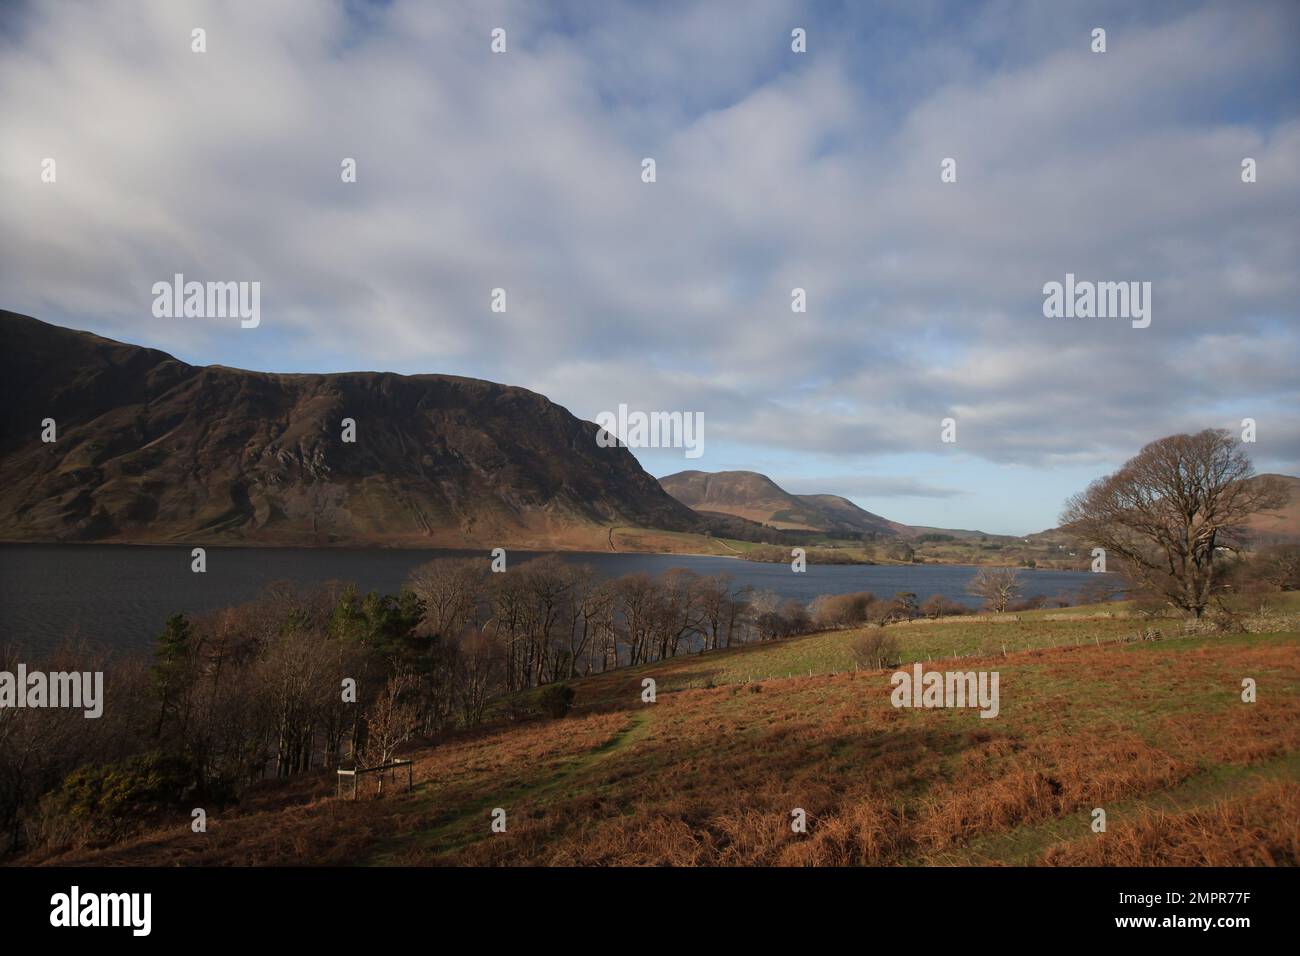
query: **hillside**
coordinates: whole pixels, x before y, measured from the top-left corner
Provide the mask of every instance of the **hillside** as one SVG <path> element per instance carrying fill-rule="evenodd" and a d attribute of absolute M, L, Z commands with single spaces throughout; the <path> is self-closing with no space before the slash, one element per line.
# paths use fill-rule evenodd
<path fill-rule="evenodd" d="M 787 492 L 765 475 L 748 471 L 729 471 L 712 473 L 690 470 L 660 478 L 660 485 L 679 502 L 697 511 L 732 515 L 780 529 L 811 530 L 833 533 L 866 533 L 889 537 L 910 533 L 907 527 L 861 509 L 845 498 L 829 494 L 798 495 Z"/>
<path fill-rule="evenodd" d="M 1300 478 L 1284 475 L 1261 475 L 1260 478 L 1271 477 L 1282 482 L 1290 492 L 1290 499 L 1287 505 L 1275 512 L 1256 514 L 1247 522 L 1246 527 L 1256 542 L 1263 544 L 1281 541 L 1294 542 L 1300 539 Z"/>
<path fill-rule="evenodd" d="M 44 859 L 58 864 L 495 864 L 948 865 L 953 864 L 1296 865 L 1300 855 L 1300 633 L 1177 636 L 1178 621 L 1160 623 L 1165 639 L 1131 644 L 1132 632 L 1151 623 L 1080 614 L 1069 620 L 1048 615 L 894 625 L 904 667 L 919 659 L 926 670 L 998 670 L 1001 676 L 1000 715 L 987 721 L 968 709 L 899 709 L 890 705 L 890 672 L 852 669 L 852 632 L 835 632 L 681 658 L 577 681 L 577 709 L 565 719 L 504 722 L 406 752 L 416 760 L 414 792 L 392 785 L 380 800 L 370 788 L 358 802 L 335 800 L 329 772 L 266 785 L 237 808 L 211 813 L 207 834 L 193 834 L 184 822 L 103 850 L 76 850 Z M 1238 698 L 1242 673 L 1269 690 L 1250 706 Z M 1091 832 L 1091 810 L 1100 805 L 1108 812 L 1107 833 Z M 658 680 L 656 703 L 641 702 L 642 679 Z M 807 811 L 807 833 L 791 832 L 792 809 Z M 495 807 L 508 815 L 505 834 L 489 829 Z"/>
<path fill-rule="evenodd" d="M 275 374 L 189 365 L 166 354 L 46 324 L 11 312 L 0 312 L 0 394 L 5 410 L 0 436 L 0 539 L 14 541 L 206 542 L 236 544 L 319 544 L 579 546 L 606 547 L 609 526 L 649 527 L 671 531 L 694 531 L 701 519 L 666 494 L 626 448 L 598 448 L 597 427 L 527 389 L 454 376 L 377 373 Z M 48 417 L 57 421 L 57 442 L 41 442 L 41 422 Z M 342 441 L 342 419 L 356 420 L 356 442 Z"/>

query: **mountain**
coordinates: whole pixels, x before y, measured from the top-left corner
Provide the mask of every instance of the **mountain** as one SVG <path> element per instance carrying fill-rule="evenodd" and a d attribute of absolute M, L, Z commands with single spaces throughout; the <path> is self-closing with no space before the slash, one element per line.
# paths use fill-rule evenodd
<path fill-rule="evenodd" d="M 626 448 L 597 446 L 597 427 L 527 389 L 456 376 L 378 373 L 274 374 L 187 364 L 164 353 L 46 324 L 30 317 L 0 310 L 0 396 L 5 406 L 0 438 L 0 539 L 15 541 L 88 541 L 311 545 L 318 544 L 604 547 L 611 525 L 693 531 L 703 521 L 663 491 Z M 55 419 L 58 440 L 42 443 L 42 421 Z M 355 420 L 355 443 L 342 441 L 344 418 Z"/>
<path fill-rule="evenodd" d="M 861 509 L 846 498 L 828 494 L 797 495 L 787 492 L 765 475 L 748 471 L 730 471 L 711 473 L 696 471 L 683 471 L 660 479 L 661 486 L 679 502 L 704 514 L 728 514 L 782 529 L 798 529 L 831 532 L 866 532 L 888 537 L 911 534 L 910 528 Z"/>

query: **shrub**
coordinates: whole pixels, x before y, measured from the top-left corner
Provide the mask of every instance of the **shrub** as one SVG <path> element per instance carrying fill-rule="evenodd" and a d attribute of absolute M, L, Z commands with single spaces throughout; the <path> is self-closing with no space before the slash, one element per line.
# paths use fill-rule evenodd
<path fill-rule="evenodd" d="M 1275 545 L 1262 550 L 1258 558 L 1257 575 L 1264 581 L 1282 591 L 1300 590 L 1300 546 L 1292 545 Z"/>
<path fill-rule="evenodd" d="M 1047 602 L 1046 596 L 1038 595 L 1034 595 L 1008 604 L 1006 610 L 1013 613 L 1018 612 L 1042 609 Z"/>
<path fill-rule="evenodd" d="M 849 594 L 820 596 L 813 603 L 811 611 L 816 626 L 823 628 L 835 628 L 859 625 L 867 621 L 869 608 L 877 600 L 871 592 L 859 592 Z"/>
<path fill-rule="evenodd" d="M 575 695 L 574 689 L 566 684 L 556 683 L 545 686 L 537 698 L 542 709 L 550 718 L 557 719 L 562 718 L 570 712 Z"/>
<path fill-rule="evenodd" d="M 934 619 L 941 617 L 961 615 L 967 613 L 967 607 L 943 595 L 935 594 L 925 600 L 920 607 L 920 611 L 924 616 Z"/>
<path fill-rule="evenodd" d="M 784 624 L 784 636 L 792 636 L 810 632 L 813 628 L 812 619 L 806 607 L 796 599 L 789 599 L 782 604 L 779 612 Z"/>
<path fill-rule="evenodd" d="M 882 630 L 873 630 L 856 638 L 853 643 L 853 655 L 859 666 L 868 669 L 881 669 L 897 664 L 900 653 L 898 641 L 894 636 Z"/>
<path fill-rule="evenodd" d="M 909 592 L 897 592 L 890 606 L 890 615 L 893 620 L 912 620 L 921 614 L 915 593 Z"/>
<path fill-rule="evenodd" d="M 882 601 L 878 601 L 868 606 L 866 623 L 882 628 L 895 620 L 893 604 Z"/>
<path fill-rule="evenodd" d="M 1170 609 L 1168 601 L 1159 595 L 1148 591 L 1141 591 L 1132 599 L 1132 609 L 1137 616 L 1148 618 L 1153 618 L 1166 616 Z"/>
<path fill-rule="evenodd" d="M 194 779 L 193 768 L 183 759 L 154 751 L 109 764 L 84 766 L 68 775 L 59 789 L 47 797 L 41 815 L 47 820 L 55 816 L 72 825 L 58 835 L 64 838 L 114 841 L 171 810 L 179 808 Z M 46 832 L 47 839 L 55 834 Z"/>

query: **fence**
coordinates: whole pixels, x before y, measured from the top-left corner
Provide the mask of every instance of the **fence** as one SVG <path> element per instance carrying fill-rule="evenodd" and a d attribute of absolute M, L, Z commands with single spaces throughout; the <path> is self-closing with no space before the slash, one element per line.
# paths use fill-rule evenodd
<path fill-rule="evenodd" d="M 384 772 L 391 776 L 393 771 L 405 767 L 408 772 L 408 791 L 413 790 L 413 767 L 414 761 L 410 759 L 398 759 L 373 767 L 366 768 L 338 769 L 336 781 L 336 797 L 342 797 L 344 788 L 343 783 L 345 778 L 351 778 L 351 799 L 355 801 L 358 797 L 359 785 L 359 778 L 365 775 L 378 773 L 382 775 L 378 779 L 378 793 L 382 795 L 383 789 Z"/>

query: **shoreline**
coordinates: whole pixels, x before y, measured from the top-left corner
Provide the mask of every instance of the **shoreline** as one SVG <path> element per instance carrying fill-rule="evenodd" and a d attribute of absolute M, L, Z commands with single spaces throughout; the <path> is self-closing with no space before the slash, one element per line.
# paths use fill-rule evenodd
<path fill-rule="evenodd" d="M 320 544 L 269 543 L 264 541 L 210 543 L 199 540 L 181 541 L 41 541 L 0 539 L 0 548 L 75 548 L 86 547 L 183 549 L 200 547 L 209 550 L 324 551 L 342 552 L 401 551 L 443 552 L 453 556 L 465 556 L 482 551 L 490 554 L 493 547 L 501 547 L 508 551 L 542 555 L 550 553 L 583 554 L 604 557 L 609 555 L 714 558 L 773 566 L 789 563 L 749 559 L 742 553 L 729 554 L 656 549 L 618 550 L 598 550 L 590 546 L 570 547 L 555 545 L 436 545 L 409 543 L 365 544 L 352 543 Z M 818 562 L 810 558 L 807 565 L 822 567 L 927 567 L 1008 568 L 1021 572 L 1083 572 L 1087 568 L 1027 567 L 1011 564 L 979 563 L 933 560 L 918 562 L 890 561 L 846 561 Z"/>

